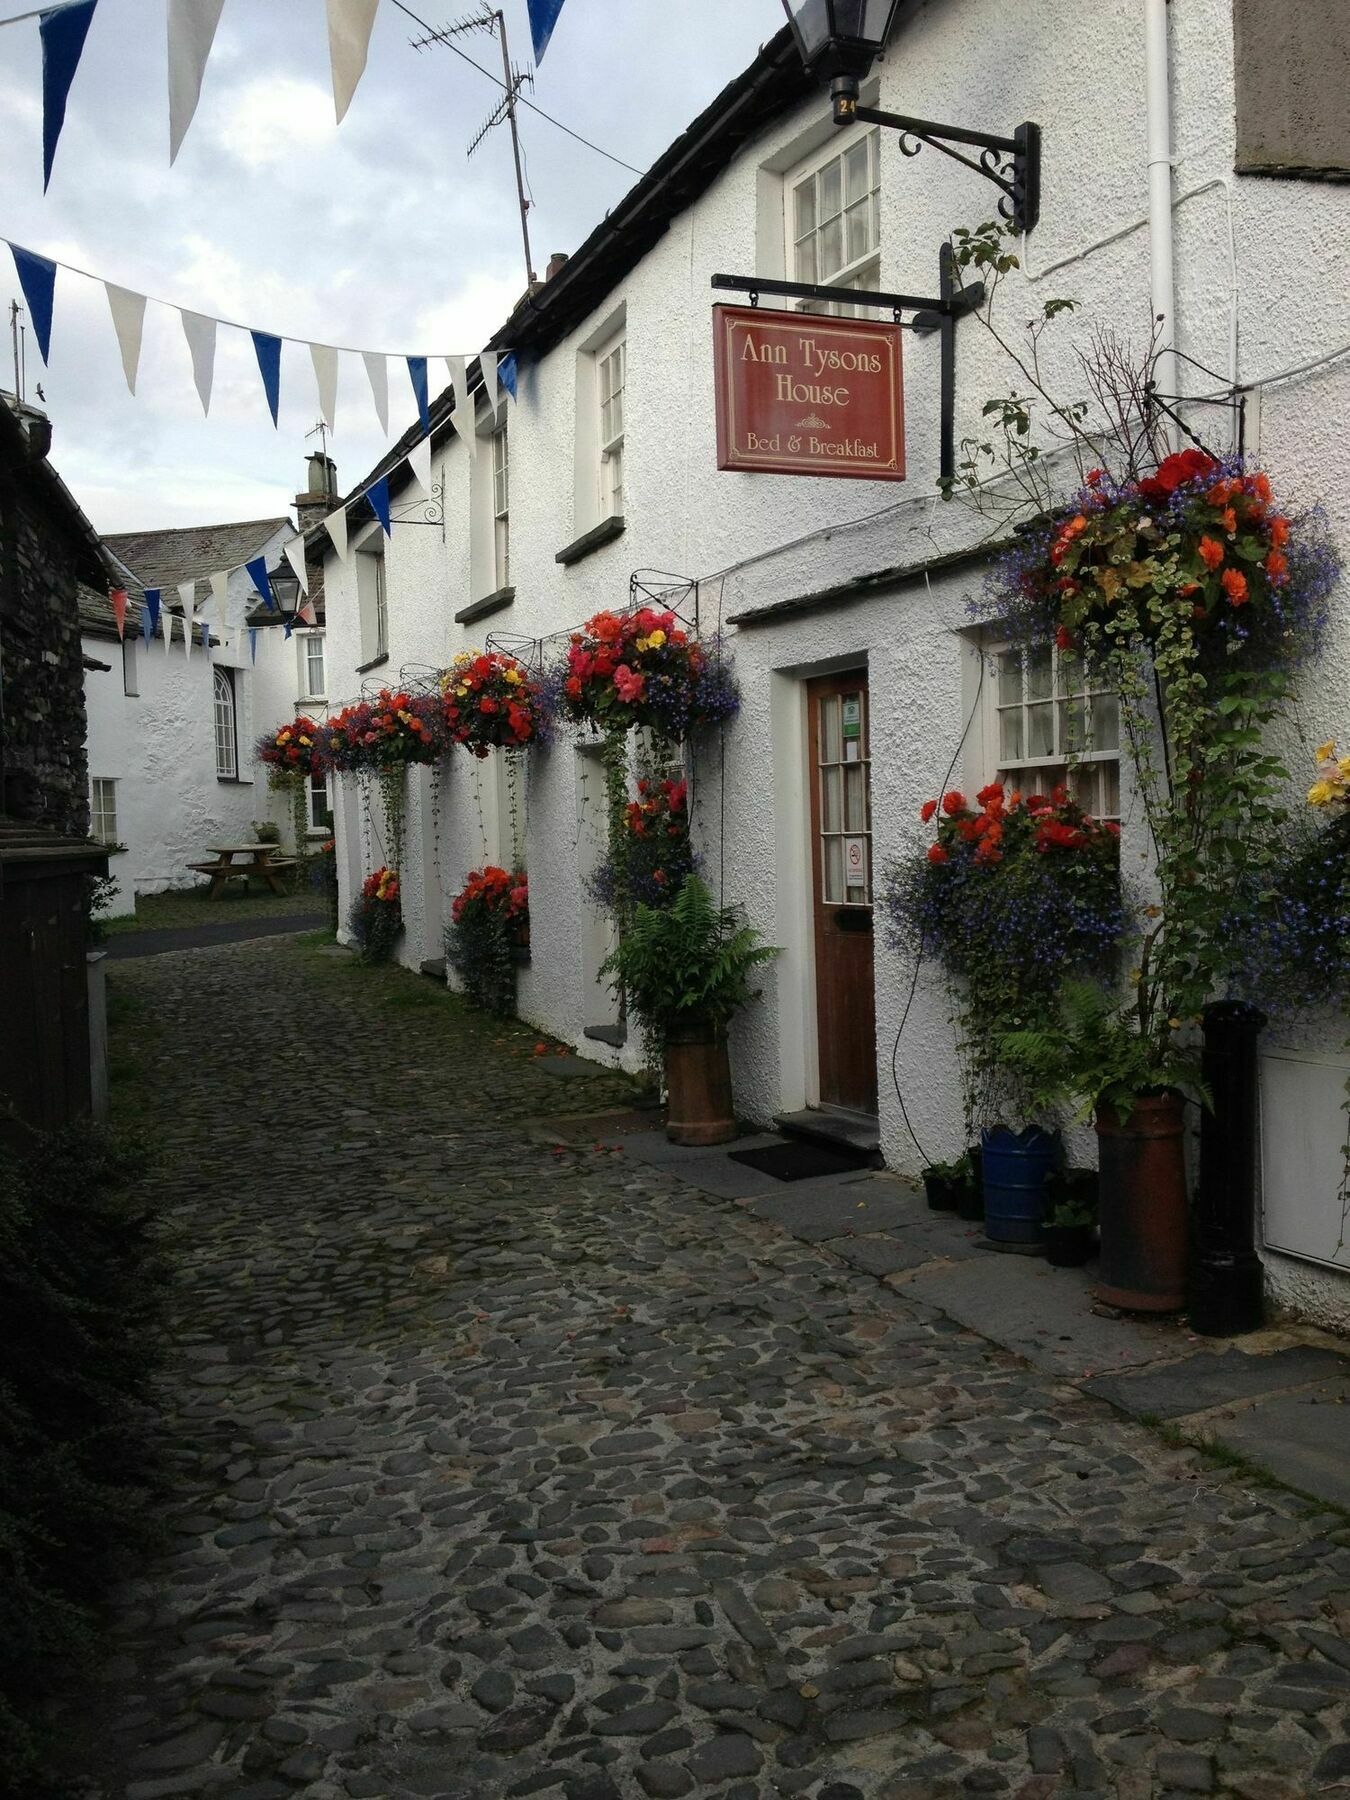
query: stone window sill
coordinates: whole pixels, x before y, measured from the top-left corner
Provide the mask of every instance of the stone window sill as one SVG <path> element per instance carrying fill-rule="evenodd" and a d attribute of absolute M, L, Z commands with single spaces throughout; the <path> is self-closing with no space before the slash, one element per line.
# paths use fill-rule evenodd
<path fill-rule="evenodd" d="M 384 652 L 364 663 L 357 666 L 355 672 L 359 674 L 363 674 L 389 663 L 389 652 Z"/>
<path fill-rule="evenodd" d="M 625 515 L 613 515 L 580 536 L 556 554 L 555 562 L 568 566 L 578 562 L 624 534 L 625 528 Z"/>
<path fill-rule="evenodd" d="M 455 621 L 462 624 L 469 624 L 503 610 L 512 604 L 516 595 L 515 586 L 507 585 L 481 598 L 453 615 Z"/>
<path fill-rule="evenodd" d="M 621 1048 L 627 1043 L 627 1031 L 624 1025 L 610 1025 L 586 1026 L 583 1031 L 583 1036 L 589 1040 L 603 1043 L 613 1048 Z"/>

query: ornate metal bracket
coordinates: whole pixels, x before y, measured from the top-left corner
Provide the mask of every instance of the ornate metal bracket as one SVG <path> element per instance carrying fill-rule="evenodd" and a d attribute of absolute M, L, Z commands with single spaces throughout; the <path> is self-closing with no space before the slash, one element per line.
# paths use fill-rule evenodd
<path fill-rule="evenodd" d="M 408 525 L 429 525 L 439 527 L 444 538 L 445 517 L 443 483 L 435 482 L 432 487 L 430 497 L 420 501 L 413 501 L 401 511 L 391 513 L 391 524 Z"/>
<path fill-rule="evenodd" d="M 1011 137 L 1000 137 L 859 105 L 835 120 L 839 123 L 858 122 L 884 126 L 900 132 L 900 151 L 907 157 L 916 156 L 923 145 L 928 145 L 994 183 L 1000 189 L 999 214 L 1020 232 L 1031 231 L 1039 219 L 1041 127 L 1028 121 L 1018 126 Z M 956 143 L 979 150 L 978 161 L 951 147 Z"/>

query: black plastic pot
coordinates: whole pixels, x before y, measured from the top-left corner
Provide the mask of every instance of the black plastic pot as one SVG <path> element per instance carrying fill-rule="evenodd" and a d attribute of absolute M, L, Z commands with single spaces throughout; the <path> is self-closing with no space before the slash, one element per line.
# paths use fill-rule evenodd
<path fill-rule="evenodd" d="M 1089 1225 L 1076 1226 L 1052 1225 L 1048 1224 L 1042 1227 L 1042 1239 L 1046 1260 L 1055 1267 L 1081 1267 L 1089 1261 L 1095 1248 L 1095 1228 Z"/>
<path fill-rule="evenodd" d="M 966 1184 L 966 1176 L 952 1176 L 925 1170 L 922 1177 L 928 1206 L 932 1210 L 940 1212 L 958 1212 L 961 1194 Z"/>

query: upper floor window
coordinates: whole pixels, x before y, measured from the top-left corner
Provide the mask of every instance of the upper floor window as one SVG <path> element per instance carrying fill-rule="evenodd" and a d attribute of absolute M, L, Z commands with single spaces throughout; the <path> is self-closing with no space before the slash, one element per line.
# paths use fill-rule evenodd
<path fill-rule="evenodd" d="M 600 484 L 600 515 L 601 519 L 624 514 L 623 452 L 624 448 L 624 408 L 626 381 L 626 336 L 621 337 L 596 351 L 596 366 L 599 412 Z"/>
<path fill-rule="evenodd" d="M 361 654 L 363 664 L 388 654 L 388 613 L 384 546 L 377 527 L 373 538 L 359 550 L 357 558 L 357 583 L 361 630 Z"/>
<path fill-rule="evenodd" d="M 494 589 L 500 590 L 510 584 L 509 549 L 509 457 L 507 427 L 504 422 L 491 436 L 492 470 Z"/>
<path fill-rule="evenodd" d="M 1023 793 L 1048 792 L 1057 784 L 1066 784 L 1084 809 L 1104 820 L 1118 820 L 1120 813 L 1119 725 L 1117 696 L 1090 675 L 1080 656 L 1054 649 L 1026 652 L 1002 646 L 993 652 L 993 680 L 986 682 L 990 710 L 988 742 L 993 746 L 992 764 L 995 777 Z"/>
<path fill-rule="evenodd" d="M 238 779 L 237 723 L 233 671 L 218 664 L 213 673 L 215 753 L 218 779 Z"/>
<path fill-rule="evenodd" d="M 821 154 L 790 172 L 785 182 L 786 228 L 792 279 L 844 289 L 876 289 L 880 284 L 880 132 L 875 126 L 854 136 L 840 150 L 832 139 Z M 805 302 L 805 307 L 850 317 L 861 311 L 843 304 Z"/>
<path fill-rule="evenodd" d="M 300 698 L 312 700 L 325 698 L 324 635 L 320 632 L 301 633 L 297 636 L 299 660 Z"/>
<path fill-rule="evenodd" d="M 94 777 L 91 783 L 91 829 L 93 838 L 107 845 L 118 843 L 116 793 L 116 783 L 115 779 Z"/>

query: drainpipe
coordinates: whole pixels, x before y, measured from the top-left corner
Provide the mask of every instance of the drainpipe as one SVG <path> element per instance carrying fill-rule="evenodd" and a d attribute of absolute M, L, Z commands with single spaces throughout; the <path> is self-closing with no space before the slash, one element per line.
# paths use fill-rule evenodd
<path fill-rule="evenodd" d="M 1151 308 L 1156 338 L 1155 377 L 1158 390 L 1167 396 L 1179 393 L 1175 349 L 1175 304 L 1173 258 L 1172 171 L 1169 80 L 1168 0 L 1144 0 L 1148 211 L 1150 248 Z M 1165 426 L 1161 436 L 1171 438 Z"/>

